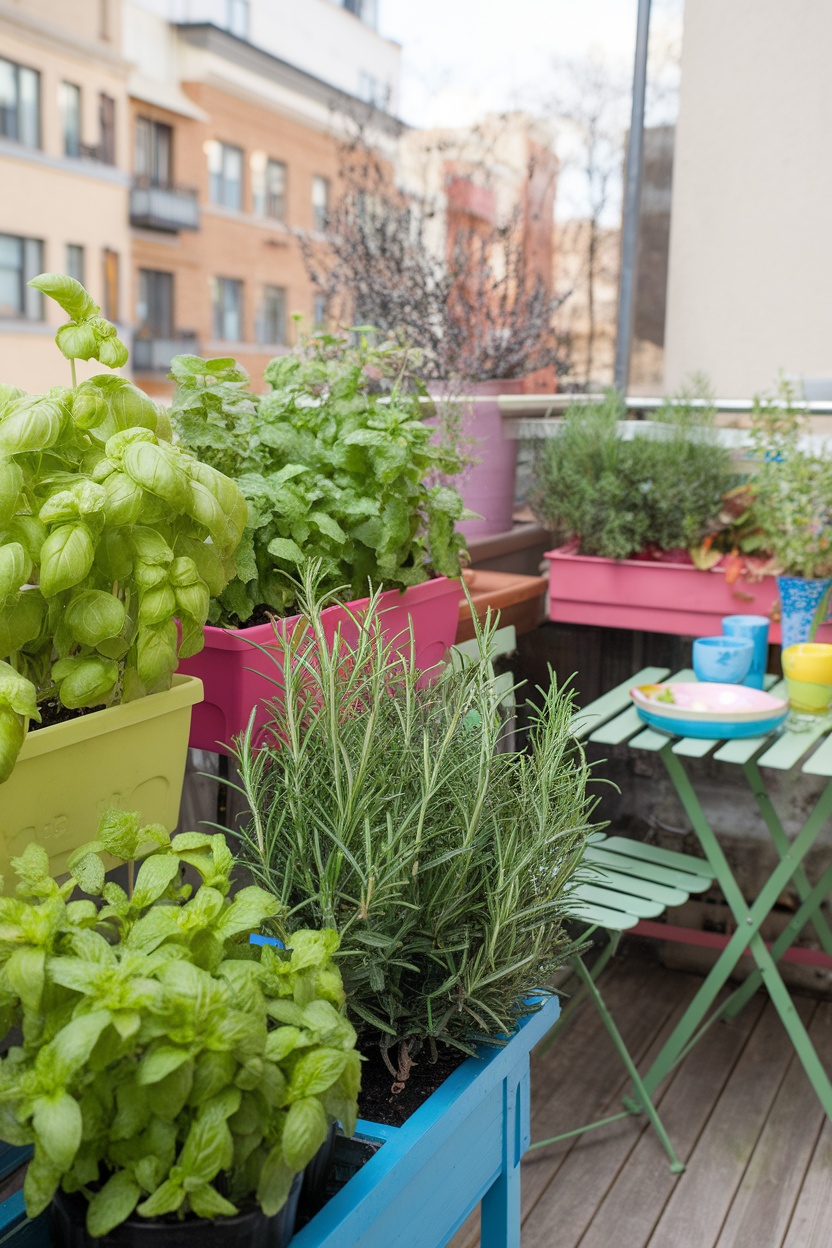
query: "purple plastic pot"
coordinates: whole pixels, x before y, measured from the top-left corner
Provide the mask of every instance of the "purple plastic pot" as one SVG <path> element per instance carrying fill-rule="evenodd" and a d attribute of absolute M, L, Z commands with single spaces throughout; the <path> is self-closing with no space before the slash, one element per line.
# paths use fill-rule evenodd
<path fill-rule="evenodd" d="M 305 625 L 299 615 L 279 620 L 275 626 L 264 624 L 245 629 L 222 629 L 206 625 L 204 650 L 179 664 L 179 672 L 200 677 L 204 686 L 204 701 L 193 708 L 189 748 L 229 754 L 231 739 L 246 730 L 253 707 L 259 706 L 255 734 L 269 718 L 264 704 L 274 699 L 278 691 L 274 682 L 280 673 L 272 656 L 282 653 L 275 641 L 275 630 L 284 636 Z M 461 593 L 458 581 L 440 577 L 403 591 L 389 590 L 380 597 L 379 613 L 385 638 L 403 650 L 411 645 L 407 620 L 412 621 L 417 666 L 423 671 L 428 682 L 456 637 Z M 368 598 L 344 606 L 332 606 L 323 613 L 324 630 L 330 643 L 339 627 L 346 643 L 351 642 L 356 632 L 347 612 L 359 613 L 367 604 Z"/>

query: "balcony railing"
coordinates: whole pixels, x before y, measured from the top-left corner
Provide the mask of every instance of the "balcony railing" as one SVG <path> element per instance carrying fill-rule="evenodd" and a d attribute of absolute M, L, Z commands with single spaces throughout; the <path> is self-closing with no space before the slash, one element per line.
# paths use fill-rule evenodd
<path fill-rule="evenodd" d="M 154 184 L 144 179 L 136 179 L 131 189 L 130 206 L 130 225 L 175 233 L 181 230 L 195 230 L 199 228 L 199 208 L 196 189 L 170 184 Z"/>
<path fill-rule="evenodd" d="M 133 341 L 132 354 L 133 369 L 137 373 L 165 374 L 169 371 L 172 358 L 179 354 L 198 354 L 198 340 L 195 334 L 182 330 L 178 335 L 166 338 L 158 337 L 135 337 Z"/>

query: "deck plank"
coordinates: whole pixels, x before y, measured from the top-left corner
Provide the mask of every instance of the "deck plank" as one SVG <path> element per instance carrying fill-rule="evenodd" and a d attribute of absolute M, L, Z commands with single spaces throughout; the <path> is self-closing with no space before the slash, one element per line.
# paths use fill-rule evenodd
<path fill-rule="evenodd" d="M 785 1237 L 825 1117 L 822 1108 L 798 1058 L 794 1055 L 759 1141 L 736 1194 L 716 1248 L 756 1248 L 763 1244 L 780 1245 Z M 821 1060 L 827 1063 L 832 1059 L 832 1006 L 824 1002 L 815 1012 L 809 1032 Z M 789 1165 L 783 1166 L 783 1157 L 788 1155 Z"/>
<path fill-rule="evenodd" d="M 828 1248 L 832 1223 L 832 1122 L 826 1120 L 815 1148 L 792 1218 L 783 1248 Z"/>
<path fill-rule="evenodd" d="M 680 1158 L 687 1163 L 764 1008 L 763 997 L 756 997 L 732 1023 L 718 1023 L 709 1030 L 684 1063 L 660 1104 L 661 1117 Z M 670 1173 L 665 1154 L 655 1133 L 647 1130 L 600 1205 L 581 1243 L 581 1248 L 643 1248 L 652 1234 L 666 1204 L 678 1184 L 686 1178 Z"/>
<path fill-rule="evenodd" d="M 648 1129 L 644 1116 L 627 1118 L 589 1133 L 571 1142 L 572 1146 L 558 1170 L 523 1223 L 522 1248 L 553 1248 L 552 1228 L 557 1227 L 557 1248 L 575 1248 L 580 1243 L 599 1201 L 615 1181 L 621 1169 Z M 674 990 L 675 1006 L 660 1030 L 656 1032 L 643 1062 L 637 1062 L 642 1068 L 654 1058 L 680 1017 L 699 982 L 691 977 L 686 985 L 681 977 Z M 628 1085 L 626 1078 L 618 1090 L 597 1115 L 584 1114 L 584 1121 L 619 1111 L 621 1096 Z M 621 1071 L 619 1061 L 607 1038 L 606 1061 Z M 591 1190 L 594 1199 L 587 1201 L 586 1196 Z M 658 1098 L 660 1105 L 664 1088 Z M 669 1080 L 671 1087 L 675 1074 Z"/>
<path fill-rule="evenodd" d="M 684 1243 L 704 1248 L 715 1245 L 791 1061 L 793 1052 L 774 1007 L 768 1002 L 746 1046 L 742 1061 L 734 1071 L 691 1156 L 683 1180 L 678 1183 L 647 1243 L 650 1248 L 677 1248 Z M 817 1003 L 806 998 L 795 998 L 795 1006 L 804 1023 L 809 1022 Z M 775 1248 L 777 1242 L 768 1239 L 765 1248 Z"/>

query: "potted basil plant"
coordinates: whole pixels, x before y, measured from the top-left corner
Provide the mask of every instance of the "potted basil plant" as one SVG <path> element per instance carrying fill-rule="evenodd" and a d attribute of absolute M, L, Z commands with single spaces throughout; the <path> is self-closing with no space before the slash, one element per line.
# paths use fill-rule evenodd
<path fill-rule="evenodd" d="M 71 364 L 73 385 L 34 396 L 8 386 L 0 387 L 0 860 L 21 851 L 36 829 L 49 845 L 53 868 L 58 871 L 91 822 L 113 800 L 141 803 L 149 816 L 173 828 L 177 822 L 191 708 L 202 696 L 198 680 L 174 676 L 179 658 L 200 651 L 211 595 L 220 593 L 234 573 L 234 554 L 247 519 L 246 500 L 232 481 L 173 442 L 166 412 L 124 378 L 106 373 L 75 385 L 75 359 L 94 359 L 118 368 L 128 356 L 113 327 L 77 280 L 45 273 L 30 284 L 55 299 L 71 319 L 57 331 L 56 343 Z"/>
<path fill-rule="evenodd" d="M 336 1117 L 348 1133 L 354 1128 L 360 1072 L 354 1030 L 344 1016 L 341 976 L 332 959 L 339 942 L 333 931 L 296 930 L 291 951 L 249 944 L 249 933 L 278 912 L 277 899 L 257 886 L 232 888 L 232 856 L 222 836 L 188 832 L 175 837 L 129 813 L 111 811 L 102 819 L 96 840 L 75 852 L 67 882 L 52 879 L 45 850 L 33 843 L 13 862 L 17 894 L 0 896 L 0 978 L 4 1029 L 20 1029 L 0 1062 L 0 1138 L 35 1148 L 22 1189 L 30 1219 L 50 1208 L 54 1248 L 106 1245 L 236 1245 L 240 1248 L 283 1248 L 292 1234 L 301 1173 L 319 1149 Z M 105 859 L 129 862 L 128 889 L 105 879 Z M 196 874 L 197 888 L 181 882 L 184 867 Z"/>

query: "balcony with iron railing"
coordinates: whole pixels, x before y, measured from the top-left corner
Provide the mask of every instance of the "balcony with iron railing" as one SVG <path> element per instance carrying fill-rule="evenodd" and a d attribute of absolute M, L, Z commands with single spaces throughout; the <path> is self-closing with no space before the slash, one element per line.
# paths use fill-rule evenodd
<path fill-rule="evenodd" d="M 134 372 L 138 374 L 168 374 L 173 356 L 180 354 L 199 354 L 199 345 L 197 336 L 193 331 L 181 330 L 166 336 L 155 336 L 153 332 L 140 329 L 134 337 L 132 351 L 132 361 Z"/>
<path fill-rule="evenodd" d="M 199 228 L 199 207 L 196 189 L 175 184 L 154 182 L 146 178 L 136 177 L 133 182 L 130 197 L 130 225 L 174 233 L 184 230 L 195 230 Z"/>

